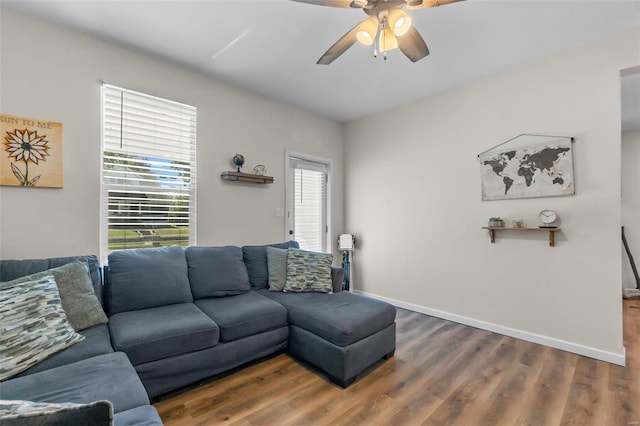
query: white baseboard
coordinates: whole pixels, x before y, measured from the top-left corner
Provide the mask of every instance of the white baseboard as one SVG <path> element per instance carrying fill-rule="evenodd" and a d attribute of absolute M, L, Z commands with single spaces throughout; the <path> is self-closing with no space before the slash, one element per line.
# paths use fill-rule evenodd
<path fill-rule="evenodd" d="M 618 365 L 625 366 L 625 348 L 623 347 L 622 355 L 554 338 L 507 327 L 447 312 L 429 308 L 381 296 L 357 290 L 352 291 L 358 293 L 380 300 L 385 301 L 397 307 L 432 316 L 481 329 L 516 338 L 562 350 Z"/>

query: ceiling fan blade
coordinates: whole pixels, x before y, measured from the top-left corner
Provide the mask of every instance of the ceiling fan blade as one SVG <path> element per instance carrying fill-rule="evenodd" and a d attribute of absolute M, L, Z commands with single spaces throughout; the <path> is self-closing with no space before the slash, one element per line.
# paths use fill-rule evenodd
<path fill-rule="evenodd" d="M 461 1 L 464 0 L 409 0 L 407 3 L 407 8 L 411 10 L 426 8 L 435 7 L 444 5 Z M 298 0 L 293 0 L 296 1 Z"/>
<path fill-rule="evenodd" d="M 416 62 L 430 54 L 429 50 L 424 40 L 417 30 L 412 26 L 405 35 L 397 38 L 399 48 L 412 62 Z"/>
<path fill-rule="evenodd" d="M 290 0 L 292 1 L 309 4 L 316 5 L 335 7 L 346 8 L 351 8 L 351 0 Z"/>
<path fill-rule="evenodd" d="M 317 64 L 325 65 L 329 65 L 331 63 L 341 55 L 354 44 L 357 40 L 356 34 L 361 23 L 359 23 L 352 29 L 348 32 L 326 51 L 323 55 L 318 61 Z"/>

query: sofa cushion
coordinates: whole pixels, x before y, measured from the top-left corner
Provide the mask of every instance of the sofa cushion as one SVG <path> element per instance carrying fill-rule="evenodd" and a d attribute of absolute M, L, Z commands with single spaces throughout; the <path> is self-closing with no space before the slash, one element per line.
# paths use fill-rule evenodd
<path fill-rule="evenodd" d="M 283 306 L 258 294 L 254 290 L 240 295 L 221 298 L 213 298 L 196 300 L 196 305 L 219 325 L 221 341 L 227 342 L 236 340 L 287 325 L 287 311 Z"/>
<path fill-rule="evenodd" d="M 86 339 L 51 356 L 43 361 L 16 375 L 18 377 L 68 364 L 95 356 L 113 352 L 108 326 L 104 324 L 85 329 L 79 332 Z"/>
<path fill-rule="evenodd" d="M 22 282 L 34 280 L 50 275 L 54 276 L 59 291 L 63 309 L 71 326 L 78 331 L 100 324 L 106 324 L 108 320 L 97 297 L 94 292 L 87 262 L 82 260 L 73 262 L 57 267 L 16 279 L 12 282 Z"/>
<path fill-rule="evenodd" d="M 0 284 L 0 348 L 2 348 L 2 357 L 0 363 L 0 380 L 6 379 L 42 361 L 48 357 L 83 340 L 83 336 L 75 332 L 68 322 L 62 306 L 57 286 L 53 276 L 48 276 L 38 280 L 16 283 L 12 281 Z"/>
<path fill-rule="evenodd" d="M 125 352 L 134 366 L 140 364 L 212 347 L 218 343 L 220 333 L 218 325 L 192 303 L 183 303 L 115 314 L 110 319 L 109 326 L 114 349 Z"/>
<path fill-rule="evenodd" d="M 268 270 L 269 279 L 268 277 L 269 291 L 283 291 L 286 282 L 287 270 L 287 257 L 288 249 L 281 249 L 273 247 L 267 247 L 266 249 Z"/>
<path fill-rule="evenodd" d="M 163 423 L 155 408 L 150 405 L 145 405 L 115 414 L 114 419 L 114 426 L 162 426 Z"/>
<path fill-rule="evenodd" d="M 81 425 L 80 424 L 101 426 L 102 425 L 108 426 L 112 424 L 114 416 L 112 403 L 105 400 L 84 404 L 78 404 L 65 402 L 61 403 L 52 403 L 17 400 L 0 400 L 0 421 L 3 426 L 47 425 L 52 426 Z"/>
<path fill-rule="evenodd" d="M 3 399 L 26 399 L 38 402 L 69 402 L 83 404 L 99 400 L 109 400 L 112 404 L 116 413 L 149 404 L 148 396 L 135 370 L 124 353 L 119 352 L 94 357 L 71 364 L 21 377 L 8 380 L 0 383 L 0 393 Z"/>
<path fill-rule="evenodd" d="M 262 289 L 268 287 L 268 268 L 266 254 L 266 247 L 274 247 L 284 249 L 291 247 L 298 248 L 299 244 L 295 241 L 289 241 L 287 242 L 256 246 L 242 246 L 244 260 L 248 273 L 252 289 Z"/>
<path fill-rule="evenodd" d="M 310 292 L 333 293 L 331 269 L 333 258 L 332 254 L 314 252 L 292 248 L 288 250 L 286 280 L 283 292 Z"/>
<path fill-rule="evenodd" d="M 0 281 L 8 281 L 28 275 L 43 271 L 77 261 L 85 261 L 88 265 L 94 293 L 101 303 L 103 300 L 101 268 L 97 256 L 91 255 L 89 256 L 79 256 L 39 259 L 9 260 L 0 260 Z"/>
<path fill-rule="evenodd" d="M 223 247 L 188 247 L 185 251 L 188 267 L 188 275 L 194 300 L 210 297 L 217 297 L 240 294 L 251 290 L 247 270 L 243 260 L 243 253 L 241 247 L 229 246 Z"/>
<path fill-rule="evenodd" d="M 314 293 L 284 293 L 261 290 L 259 293 L 276 301 L 286 307 L 288 311 L 288 322 L 327 340 L 338 346 L 347 346 L 375 333 L 394 323 L 396 311 L 395 307 L 385 302 L 344 291 L 332 294 Z"/>
<path fill-rule="evenodd" d="M 105 280 L 107 295 L 108 308 L 110 315 L 122 312 L 193 301 L 188 278 L 188 269 L 183 247 L 173 246 L 167 247 L 114 251 L 108 255 L 109 263 Z"/>

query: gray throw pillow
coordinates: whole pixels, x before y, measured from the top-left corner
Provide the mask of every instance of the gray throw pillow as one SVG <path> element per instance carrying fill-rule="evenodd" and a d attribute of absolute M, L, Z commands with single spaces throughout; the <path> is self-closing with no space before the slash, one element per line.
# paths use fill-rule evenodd
<path fill-rule="evenodd" d="M 53 276 L 57 284 L 62 302 L 62 306 L 66 314 L 69 323 L 76 332 L 100 324 L 106 324 L 108 320 L 96 295 L 93 288 L 88 265 L 84 261 L 79 261 L 66 264 L 62 266 L 33 274 L 11 281 L 11 283 L 25 282 L 36 280 L 49 275 Z"/>
<path fill-rule="evenodd" d="M 269 291 L 278 292 L 283 291 L 286 282 L 287 272 L 287 258 L 288 250 L 271 247 L 267 247 L 266 251 L 269 277 L 268 281 L 269 287 Z"/>
<path fill-rule="evenodd" d="M 37 402 L 18 400 L 0 400 L 0 419 L 3 426 L 48 425 L 87 425 L 106 426 L 113 425 L 114 412 L 112 402 L 105 400 L 98 401 L 86 404 Z"/>
<path fill-rule="evenodd" d="M 331 268 L 333 257 L 331 254 L 307 251 L 293 248 L 289 248 L 287 256 L 287 276 L 283 292 L 310 292 L 333 293 L 331 273 Z"/>
<path fill-rule="evenodd" d="M 0 381 L 7 379 L 42 361 L 48 357 L 69 347 L 83 340 L 84 336 L 77 334 L 69 324 L 61 303 L 58 288 L 54 278 L 50 275 L 41 279 L 19 283 L 10 282 L 0 284 L 0 346 L 2 353 L 0 360 Z"/>

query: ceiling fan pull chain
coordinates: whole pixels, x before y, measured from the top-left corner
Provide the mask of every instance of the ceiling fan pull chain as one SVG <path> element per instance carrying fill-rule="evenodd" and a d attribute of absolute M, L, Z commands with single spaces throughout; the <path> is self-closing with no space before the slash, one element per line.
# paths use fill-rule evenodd
<path fill-rule="evenodd" d="M 376 37 L 374 43 L 374 58 L 377 58 L 379 50 L 379 42 L 378 37 Z"/>

